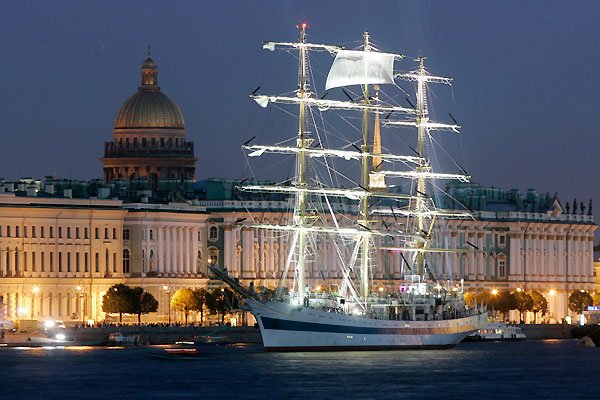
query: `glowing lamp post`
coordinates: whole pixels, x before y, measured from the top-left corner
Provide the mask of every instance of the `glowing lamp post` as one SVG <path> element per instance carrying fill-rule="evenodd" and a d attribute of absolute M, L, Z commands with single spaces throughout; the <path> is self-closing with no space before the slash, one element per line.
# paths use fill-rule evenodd
<path fill-rule="evenodd" d="M 34 313 L 34 305 L 35 297 L 40 291 L 40 290 L 38 286 L 34 286 L 32 289 L 31 307 L 31 311 L 30 313 L 31 319 L 33 319 Z"/>
<path fill-rule="evenodd" d="M 171 323 L 171 316 L 170 312 L 171 306 L 170 308 L 171 294 L 171 290 L 170 286 L 166 285 L 163 285 L 162 289 L 167 293 L 168 299 L 168 320 L 169 326 Z"/>

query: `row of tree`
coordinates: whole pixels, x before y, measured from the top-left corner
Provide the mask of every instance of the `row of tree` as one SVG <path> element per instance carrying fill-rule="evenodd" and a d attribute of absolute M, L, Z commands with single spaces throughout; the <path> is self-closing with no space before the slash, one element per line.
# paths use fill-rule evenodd
<path fill-rule="evenodd" d="M 222 323 L 228 311 L 239 307 L 237 297 L 227 288 L 216 288 L 211 290 L 183 288 L 176 291 L 171 298 L 170 309 L 184 313 L 186 325 L 191 312 L 199 312 L 201 321 L 203 323 L 205 311 L 212 315 L 219 315 Z M 122 322 L 123 314 L 137 315 L 140 324 L 142 315 L 157 311 L 159 303 L 152 294 L 139 287 L 130 287 L 124 284 L 117 284 L 110 287 L 102 299 L 102 312 L 119 315 L 119 322 Z"/>
<path fill-rule="evenodd" d="M 503 314 L 503 319 L 506 319 L 506 313 L 512 310 L 518 310 L 520 314 L 520 318 L 522 321 L 524 312 L 533 312 L 535 321 L 539 312 L 543 316 L 548 310 L 548 301 L 540 292 L 534 291 L 527 292 L 523 291 L 507 292 L 509 291 L 500 291 L 486 292 L 469 292 L 465 293 L 465 300 L 468 305 L 472 307 L 479 303 L 486 304 L 494 310 Z M 589 305 L 600 304 L 600 296 L 592 297 L 588 292 L 581 290 L 576 290 L 568 297 L 568 306 L 570 310 L 577 313 L 581 313 L 585 311 Z"/>

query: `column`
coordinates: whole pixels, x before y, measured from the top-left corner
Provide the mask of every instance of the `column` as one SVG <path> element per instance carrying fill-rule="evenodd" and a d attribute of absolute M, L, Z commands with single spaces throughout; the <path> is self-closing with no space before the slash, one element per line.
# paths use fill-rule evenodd
<path fill-rule="evenodd" d="M 189 227 L 185 227 L 185 238 L 186 260 L 186 269 L 185 271 L 188 276 L 192 273 L 192 263 L 193 257 L 192 259 L 191 244 L 192 238 L 191 231 L 191 227 L 187 226 Z"/>
<path fill-rule="evenodd" d="M 175 226 L 170 228 L 171 240 L 170 244 L 171 250 L 170 248 L 171 258 L 171 271 L 172 273 L 176 273 L 179 271 L 179 267 L 177 263 L 177 226 L 176 228 Z"/>
<path fill-rule="evenodd" d="M 157 242 L 157 251 L 156 258 L 157 268 L 158 272 L 162 274 L 164 272 L 163 247 L 163 234 L 164 236 L 163 227 L 161 226 L 157 226 L 156 228 Z"/>
<path fill-rule="evenodd" d="M 166 225 L 164 229 L 165 239 L 165 273 L 170 274 L 173 270 L 171 255 L 171 227 L 167 226 Z"/>
<path fill-rule="evenodd" d="M 194 227 L 191 232 L 192 238 L 191 236 L 192 246 L 192 252 L 191 256 L 192 262 L 192 274 L 196 274 L 201 271 L 199 271 L 197 266 L 198 260 L 197 262 L 198 256 L 199 245 L 198 236 L 198 228 Z"/>
<path fill-rule="evenodd" d="M 223 226 L 224 243 L 223 254 L 223 259 L 224 265 L 229 270 L 233 272 L 233 261 L 232 261 L 235 256 L 232 244 L 234 240 L 232 236 L 234 233 L 231 226 Z"/>
<path fill-rule="evenodd" d="M 179 274 L 183 274 L 184 272 L 184 245 L 183 241 L 184 241 L 183 227 L 178 227 L 177 230 L 177 246 L 178 252 L 177 250 L 178 256 L 177 254 L 178 270 Z"/>

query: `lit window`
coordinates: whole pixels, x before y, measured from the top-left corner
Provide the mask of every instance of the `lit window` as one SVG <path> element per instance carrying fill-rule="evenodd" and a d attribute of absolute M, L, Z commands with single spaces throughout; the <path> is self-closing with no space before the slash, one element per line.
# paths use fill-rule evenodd
<path fill-rule="evenodd" d="M 128 249 L 124 249 L 123 252 L 123 273 L 127 274 L 130 273 L 130 253 Z"/>
<path fill-rule="evenodd" d="M 209 239 L 214 241 L 218 239 L 218 231 L 217 227 L 213 226 L 209 228 Z"/>

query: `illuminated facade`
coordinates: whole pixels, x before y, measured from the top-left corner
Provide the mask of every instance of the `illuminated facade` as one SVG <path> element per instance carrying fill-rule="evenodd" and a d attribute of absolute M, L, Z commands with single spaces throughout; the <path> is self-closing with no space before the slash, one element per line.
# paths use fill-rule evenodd
<path fill-rule="evenodd" d="M 287 224 L 294 202 L 285 196 L 274 196 L 270 199 L 245 197 L 243 202 L 235 191 L 235 181 L 215 179 L 194 183 L 195 163 L 193 144 L 185 141 L 185 124 L 179 108 L 157 86 L 157 67 L 149 54 L 142 67 L 142 83 L 138 92 L 128 99 L 117 113 L 112 141 L 105 144 L 103 163 L 104 179 L 85 182 L 23 179 L 15 183 L 0 181 L 0 294 L 6 317 L 10 319 L 58 319 L 66 321 L 104 320 L 101 304 L 102 296 L 111 285 L 123 283 L 150 291 L 159 302 L 159 312 L 143 318 L 147 321 L 170 319 L 169 298 L 179 287 L 209 287 L 214 283 L 208 279 L 207 264 L 217 264 L 248 285 L 276 287 L 283 272 L 289 250 L 287 236 L 270 230 L 242 228 L 242 221 Z M 590 205 L 586 215 L 582 203 L 564 211 L 556 199 L 529 191 L 523 199 L 517 192 L 460 184 L 448 189 L 452 197 L 473 210 L 476 220 L 453 220 L 437 224 L 435 234 L 447 239 L 446 247 L 467 248 L 472 245 L 477 251 L 437 256 L 437 279 L 446 282 L 458 282 L 463 276 L 465 290 L 538 290 L 548 299 L 550 310 L 545 320 L 556 323 L 568 314 L 567 297 L 573 290 L 595 290 L 592 247 L 595 228 Z M 329 239 L 315 243 L 320 257 L 307 260 L 307 282 L 313 286 L 324 285 L 327 279 L 341 279 L 340 255 Z M 377 254 L 373 279 L 383 291 L 396 288 L 404 273 L 400 253 L 382 251 Z M 342 203 L 333 206 L 342 214 L 355 212 L 355 205 Z M 445 204 L 443 208 L 454 209 L 458 204 Z"/>

